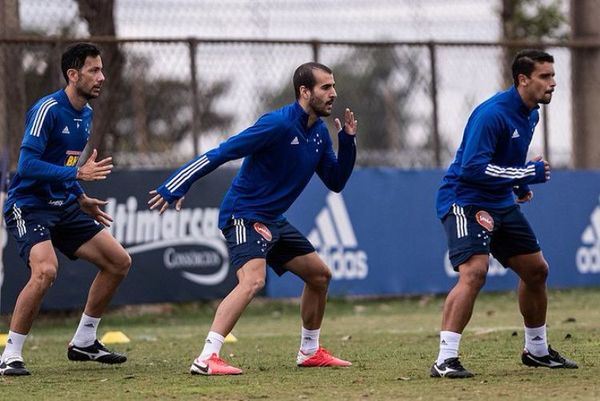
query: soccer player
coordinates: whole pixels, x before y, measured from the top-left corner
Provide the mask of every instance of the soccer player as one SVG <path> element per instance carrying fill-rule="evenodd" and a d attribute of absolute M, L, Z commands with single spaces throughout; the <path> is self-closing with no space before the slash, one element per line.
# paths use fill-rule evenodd
<path fill-rule="evenodd" d="M 238 284 L 223 300 L 217 310 L 203 349 L 190 368 L 192 374 L 213 375 L 241 374 L 243 370 L 229 365 L 218 356 L 225 337 L 229 334 L 245 308 L 265 284 L 267 263 L 279 276 L 288 271 L 300 277 L 305 283 L 301 301 L 302 328 L 300 349 L 297 356 L 297 365 L 302 367 L 323 366 L 350 366 L 350 362 L 336 358 L 318 344 L 331 273 L 308 240 L 282 216 L 297 198 L 316 172 L 328 188 L 339 193 L 351 175 L 356 155 L 355 138 L 357 123 L 352 112 L 346 108 L 343 128 L 339 119 L 334 119 L 340 144 L 337 158 L 326 126 L 320 117 L 329 116 L 336 96 L 335 83 L 331 70 L 322 64 L 311 62 L 297 67 L 293 79 L 296 102 L 264 115 L 252 126 L 233 136 L 216 148 L 182 166 L 151 194 L 150 208 L 164 212 L 173 201 L 178 211 L 181 207 L 182 200 L 192 183 L 227 161 L 245 157 L 243 164 L 221 204 L 219 225 L 227 242 L 232 267 L 237 269 Z"/>
<path fill-rule="evenodd" d="M 448 295 L 444 305 L 438 358 L 431 368 L 431 377 L 468 378 L 474 375 L 464 368 L 457 357 L 461 335 L 471 316 L 475 300 L 486 279 L 490 253 L 506 267 L 511 269 L 519 276 L 518 301 L 524 321 L 525 348 L 522 354 L 522 363 L 528 366 L 556 368 L 578 368 L 576 363 L 563 357 L 548 345 L 546 334 L 546 317 L 547 305 L 546 282 L 548 268 L 535 235 L 517 203 L 530 202 L 534 196 L 528 184 L 544 183 L 550 179 L 550 164 L 540 156 L 526 163 L 526 157 L 535 127 L 539 120 L 538 105 L 550 103 L 555 86 L 554 58 L 549 54 L 538 50 L 523 50 L 516 55 L 512 65 L 513 87 L 492 97 L 475 108 L 467 123 L 462 142 L 437 194 L 437 213 L 443 224 L 448 240 L 449 254 L 452 265 L 459 274 L 458 282 Z"/>
<path fill-rule="evenodd" d="M 30 279 L 18 296 L 11 320 L 7 343 L 1 359 L 0 375 L 30 375 L 23 362 L 22 348 L 46 292 L 56 278 L 58 265 L 55 247 L 71 259 L 81 258 L 94 264 L 100 269 L 90 288 L 83 315 L 67 352 L 68 359 L 78 361 L 94 361 L 113 364 L 126 362 L 126 356 L 108 350 L 96 339 L 96 331 L 101 318 L 119 284 L 127 274 L 131 263 L 130 257 L 121 245 L 104 229 L 113 219 L 101 209 L 106 201 L 88 197 L 78 181 L 104 180 L 113 168 L 110 157 L 96 161 L 97 151 L 93 151 L 85 163 L 77 168 L 77 162 L 89 138 L 92 121 L 92 110 L 87 101 L 99 96 L 105 78 L 99 49 L 92 44 L 78 43 L 69 47 L 62 56 L 61 65 L 67 87 L 38 100 L 28 112 L 16 173 L 9 187 L 8 196 L 4 209 L 4 215 L 8 230 L 14 236 L 21 256 L 30 270 Z"/>

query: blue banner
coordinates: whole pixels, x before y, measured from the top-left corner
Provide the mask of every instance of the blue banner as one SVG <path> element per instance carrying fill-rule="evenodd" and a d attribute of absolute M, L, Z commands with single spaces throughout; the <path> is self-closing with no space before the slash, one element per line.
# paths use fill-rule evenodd
<path fill-rule="evenodd" d="M 340 296 L 348 295 L 375 296 L 445 293 L 455 284 L 457 275 L 452 269 L 447 257 L 446 238 L 441 224 L 435 215 L 435 196 L 443 171 L 402 171 L 390 169 L 364 169 L 355 171 L 342 194 L 329 193 L 316 177 L 287 214 L 289 221 L 308 237 L 334 273 L 329 295 Z M 521 207 L 537 234 L 544 254 L 550 265 L 549 287 L 560 288 L 600 285 L 599 235 L 600 231 L 600 172 L 559 172 L 553 172 L 551 181 L 545 184 L 533 186 L 534 200 Z M 270 270 L 267 285 L 267 295 L 274 297 L 296 297 L 301 293 L 302 281 L 289 273 L 280 278 Z M 517 276 L 492 259 L 485 290 L 511 290 L 516 288 Z"/>
<path fill-rule="evenodd" d="M 83 184 L 89 196 L 110 200 L 105 210 L 115 219 L 109 231 L 125 248 L 132 256 L 132 268 L 118 290 L 111 305 L 169 302 L 222 298 L 238 283 L 235 272 L 230 269 L 227 248 L 218 226 L 218 216 L 220 202 L 236 170 L 224 168 L 214 173 L 196 183 L 185 199 L 182 210 L 178 213 L 172 207 L 161 216 L 155 211 L 148 211 L 149 192 L 169 176 L 170 171 L 124 171 L 112 173 L 107 180 Z M 84 306 L 88 290 L 97 270 L 93 265 L 81 260 L 71 261 L 57 251 L 59 261 L 58 278 L 48 292 L 42 306 L 42 310 L 59 309 L 78 309 Z M 18 255 L 14 239 L 9 235 L 8 242 L 4 248 L 4 283 L 1 287 L 0 298 L 0 313 L 10 313 L 19 293 L 29 278 L 29 270 Z M 2 283 L 2 272 L 0 268 L 0 283 Z"/>
<path fill-rule="evenodd" d="M 342 194 L 328 192 L 317 177 L 312 181 L 287 214 L 289 221 L 308 237 L 332 271 L 331 296 L 383 296 L 445 293 L 455 284 L 457 275 L 452 269 L 447 258 L 446 238 L 434 208 L 435 195 L 443 173 L 439 170 L 419 171 L 402 171 L 391 169 L 357 169 Z M 133 267 L 114 298 L 112 305 L 222 298 L 236 285 L 235 272 L 230 269 L 225 243 L 217 227 L 218 207 L 235 171 L 221 168 L 201 180 L 190 190 L 180 213 L 170 210 L 162 216 L 147 210 L 148 190 L 168 176 L 169 171 L 144 171 L 114 172 L 108 180 L 85 186 L 90 196 L 111 200 L 107 210 L 115 219 L 111 232 L 133 256 Z M 521 207 L 538 236 L 543 252 L 550 265 L 549 287 L 564 288 L 600 285 L 600 171 L 557 171 L 549 183 L 533 186 L 534 200 Z M 71 262 L 59 254 L 59 276 L 44 300 L 43 309 L 70 309 L 83 307 L 89 286 L 96 272 L 94 267 L 83 261 Z M 0 234 L 0 244 L 4 249 L 4 271 L 0 270 L 0 312 L 8 314 L 30 273 L 18 256 L 13 239 Z M 272 297 L 298 297 L 301 293 L 303 283 L 289 272 L 280 278 L 269 269 L 265 294 Z M 485 290 L 492 291 L 516 289 L 517 276 L 492 259 Z"/>

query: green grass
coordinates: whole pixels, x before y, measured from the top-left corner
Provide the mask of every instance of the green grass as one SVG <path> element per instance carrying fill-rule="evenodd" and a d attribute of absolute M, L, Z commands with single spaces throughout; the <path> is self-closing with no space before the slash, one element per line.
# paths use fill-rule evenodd
<path fill-rule="evenodd" d="M 336 355 L 353 361 L 353 367 L 334 369 L 299 369 L 294 364 L 299 342 L 300 323 L 297 303 L 255 301 L 243 315 L 234 332 L 239 342 L 224 345 L 222 356 L 245 371 L 243 375 L 234 377 L 210 377 L 190 376 L 188 367 L 200 350 L 214 313 L 214 304 L 195 304 L 114 310 L 105 317 L 100 327 L 100 334 L 110 330 L 121 330 L 131 338 L 131 343 L 112 347 L 128 354 L 129 362 L 120 366 L 106 366 L 93 363 L 74 363 L 66 360 L 66 346 L 76 326 L 78 316 L 42 316 L 35 324 L 24 350 L 27 366 L 33 372 L 31 377 L 0 377 L 0 400 L 353 400 L 541 400 L 553 398 L 569 400 L 595 400 L 600 399 L 600 289 L 571 291 L 550 291 L 548 323 L 550 343 L 563 353 L 579 362 L 580 369 L 571 371 L 527 368 L 520 364 L 520 353 L 523 343 L 523 332 L 515 294 L 480 294 L 473 317 L 463 336 L 461 347 L 461 359 L 466 367 L 476 373 L 476 378 L 464 380 L 431 379 L 428 371 L 437 354 L 439 322 L 443 297 L 424 297 L 419 299 L 330 301 L 323 328 L 322 343 Z M 7 318 L 0 325 L 0 333 L 8 330 Z"/>

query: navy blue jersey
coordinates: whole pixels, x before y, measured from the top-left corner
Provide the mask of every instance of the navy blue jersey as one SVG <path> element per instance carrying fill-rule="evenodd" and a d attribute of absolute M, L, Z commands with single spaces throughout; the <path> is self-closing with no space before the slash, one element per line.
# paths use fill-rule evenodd
<path fill-rule="evenodd" d="M 436 207 L 438 217 L 442 218 L 454 203 L 460 206 L 474 205 L 490 209 L 501 209 L 515 204 L 513 192 L 519 196 L 526 194 L 529 190 L 528 184 L 533 184 L 546 182 L 544 162 L 526 162 L 527 153 L 535 127 L 539 120 L 538 107 L 531 110 L 524 104 L 514 85 L 511 89 L 498 93 L 478 106 L 473 112 L 468 120 L 460 146 L 453 161 L 444 177 L 437 195 Z"/>
<path fill-rule="evenodd" d="M 11 181 L 4 210 L 9 210 L 15 203 L 18 208 L 62 207 L 74 202 L 83 191 L 76 178 L 78 160 L 88 140 L 91 129 L 92 117 L 92 109 L 88 104 L 80 111 L 73 108 L 64 90 L 60 90 L 38 100 L 27 113 L 25 130 L 22 142 L 16 174 Z"/>
<path fill-rule="evenodd" d="M 308 129 L 307 124 L 309 116 L 297 102 L 264 115 L 252 126 L 225 141 L 218 147 L 185 164 L 169 177 L 157 190 L 162 197 L 170 203 L 182 197 L 194 182 L 227 161 L 246 157 L 221 205 L 219 225 L 222 229 L 230 218 L 239 218 L 269 222 L 280 220 L 283 214 L 297 198 L 316 172 L 328 188 L 337 192 L 342 190 L 351 174 L 356 156 L 355 138 L 342 130 L 339 134 L 339 156 L 335 154 L 327 128 L 320 118 Z"/>

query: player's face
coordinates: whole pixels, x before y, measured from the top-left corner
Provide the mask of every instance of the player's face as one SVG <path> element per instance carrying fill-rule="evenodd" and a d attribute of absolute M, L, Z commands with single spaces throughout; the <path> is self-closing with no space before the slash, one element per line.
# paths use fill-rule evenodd
<path fill-rule="evenodd" d="M 103 72 L 103 65 L 100 56 L 92 57 L 88 56 L 82 68 L 78 70 L 77 79 L 75 83 L 75 87 L 79 95 L 89 100 L 98 97 L 100 93 L 102 85 L 105 79 Z"/>
<path fill-rule="evenodd" d="M 316 115 L 320 117 L 331 115 L 332 110 L 332 106 L 337 96 L 333 75 L 319 69 L 314 69 L 313 72 L 316 83 L 311 92 L 309 100 L 309 105 Z"/>
<path fill-rule="evenodd" d="M 551 100 L 554 89 L 556 85 L 553 63 L 545 62 L 541 63 L 535 63 L 533 72 L 531 73 L 531 77 L 526 77 L 525 82 L 527 85 L 525 87 L 528 97 L 538 104 L 549 104 Z"/>

